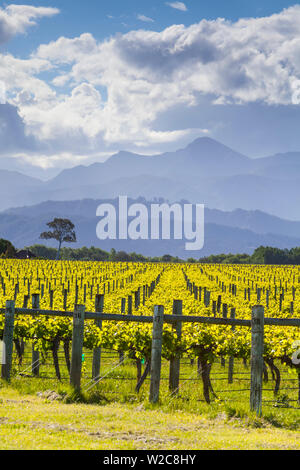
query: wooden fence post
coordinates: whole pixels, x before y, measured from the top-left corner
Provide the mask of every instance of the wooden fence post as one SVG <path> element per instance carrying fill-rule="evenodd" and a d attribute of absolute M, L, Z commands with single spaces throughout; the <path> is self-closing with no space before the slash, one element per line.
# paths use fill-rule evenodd
<path fill-rule="evenodd" d="M 174 392 L 178 393 L 179 384 L 180 364 L 180 357 L 177 353 L 176 356 L 170 360 L 169 384 L 169 389 Z M 173 315 L 182 315 L 182 300 L 173 300 Z M 173 327 L 176 331 L 178 340 L 182 339 L 181 338 L 181 326 L 182 328 L 181 322 L 177 322 Z"/>
<path fill-rule="evenodd" d="M 121 301 L 121 314 L 125 314 L 126 312 L 126 298 L 122 298 Z M 123 351 L 119 351 L 119 360 L 120 364 L 124 365 L 124 362 L 125 356 Z M 143 290 L 145 294 L 145 289 L 143 289 Z M 143 286 L 144 288 L 146 287 L 144 286 Z"/>
<path fill-rule="evenodd" d="M 39 376 L 40 356 L 39 351 L 35 351 L 35 343 L 33 340 L 32 347 L 32 371 L 33 375 L 37 377 Z M 39 309 L 40 305 L 39 300 L 39 294 L 32 294 L 32 308 L 35 309 Z"/>
<path fill-rule="evenodd" d="M 66 312 L 67 308 L 67 301 L 68 291 L 69 290 L 65 289 L 63 291 L 63 310 L 65 310 Z"/>
<path fill-rule="evenodd" d="M 161 355 L 162 347 L 163 325 L 163 320 L 164 306 L 154 306 L 153 326 L 152 343 L 151 357 L 150 382 L 150 386 L 149 403 L 157 403 L 159 399 L 160 378 L 161 370 Z"/>
<path fill-rule="evenodd" d="M 255 411 L 258 416 L 261 416 L 262 412 L 262 389 L 263 367 L 264 362 L 263 359 L 264 337 L 264 310 L 263 306 L 252 306 L 251 329 L 251 334 L 252 338 L 251 347 L 251 380 L 250 403 L 250 407 L 251 411 Z"/>
<path fill-rule="evenodd" d="M 233 383 L 233 379 L 234 361 L 234 357 L 232 356 L 229 357 L 228 376 L 228 383 L 231 384 Z M 235 308 L 231 308 L 230 315 L 230 317 L 231 319 L 235 319 L 235 315 L 236 311 Z M 232 329 L 233 332 L 235 330 L 235 326 L 233 324 Z"/>
<path fill-rule="evenodd" d="M 3 336 L 3 355 L 1 359 L 3 360 L 2 365 L 1 377 L 9 382 L 10 379 L 12 362 L 13 346 L 14 320 L 15 308 L 15 301 L 6 301 L 5 318 L 5 322 Z"/>
<path fill-rule="evenodd" d="M 134 297 L 135 295 L 134 300 L 134 304 L 136 311 L 139 307 L 140 303 L 140 287 L 136 292 L 135 290 Z"/>
<path fill-rule="evenodd" d="M 227 304 L 223 304 L 222 317 L 225 319 L 227 319 L 228 307 L 228 305 Z M 226 363 L 225 359 L 221 355 L 221 363 L 222 367 L 225 367 Z"/>
<path fill-rule="evenodd" d="M 49 301 L 51 311 L 53 308 L 53 303 L 54 291 L 52 290 L 49 291 L 50 300 Z"/>
<path fill-rule="evenodd" d="M 76 390 L 80 390 L 81 375 L 82 363 L 82 354 L 84 334 L 84 327 L 85 309 L 85 305 L 76 305 L 74 310 L 73 321 L 72 347 L 71 367 L 70 374 L 70 383 Z"/>
<path fill-rule="evenodd" d="M 100 375 L 101 355 L 101 347 L 96 347 L 93 351 L 92 373 L 92 378 L 97 381 L 98 380 Z M 104 294 L 97 294 L 95 300 L 95 312 L 99 313 L 103 313 L 104 301 Z M 100 330 L 102 327 L 102 320 L 95 320 L 95 324 Z"/>
<path fill-rule="evenodd" d="M 261 298 L 261 288 L 257 288 L 257 302 L 260 302 Z"/>
<path fill-rule="evenodd" d="M 127 311 L 128 315 L 132 315 L 132 296 L 130 295 L 128 295 L 128 299 L 127 306 L 128 310 Z"/>

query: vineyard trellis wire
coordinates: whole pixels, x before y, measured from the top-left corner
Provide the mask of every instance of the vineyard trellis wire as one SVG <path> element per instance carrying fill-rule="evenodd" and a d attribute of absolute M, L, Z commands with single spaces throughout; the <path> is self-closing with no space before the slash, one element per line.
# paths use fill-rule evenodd
<path fill-rule="evenodd" d="M 150 388 L 149 401 L 153 403 L 158 402 L 161 376 L 161 366 L 162 336 L 164 323 L 173 325 L 180 337 L 181 324 L 185 322 L 196 324 L 201 323 L 213 325 L 223 325 L 251 327 L 252 333 L 251 355 L 250 408 L 260 416 L 262 412 L 263 370 L 263 347 L 264 325 L 295 327 L 300 327 L 300 318 L 264 318 L 264 306 L 253 306 L 251 320 L 228 318 L 207 317 L 188 315 L 190 316 L 179 315 L 175 312 L 182 311 L 178 300 L 174 315 L 165 315 L 163 306 L 155 306 L 153 316 L 130 315 L 93 312 L 85 312 L 84 305 L 76 305 L 74 312 L 21 308 L 15 308 L 15 301 L 6 301 L 6 309 L 0 309 L 0 312 L 5 313 L 5 321 L 3 337 L 5 348 L 5 362 L 2 366 L 2 378 L 10 380 L 12 360 L 14 325 L 14 314 L 35 316 L 45 315 L 49 317 L 73 317 L 72 354 L 70 376 L 70 383 L 75 389 L 80 390 L 81 376 L 84 321 L 88 319 L 97 321 L 100 326 L 102 321 L 146 323 L 153 323 L 150 377 Z M 171 368 L 171 396 L 176 395 L 179 389 L 179 376 L 180 358 L 175 356 L 176 360 Z M 99 363 L 99 373 L 92 378 L 92 386 L 101 380 Z M 205 368 L 197 367 L 200 373 L 205 374 Z M 39 305 L 36 297 L 34 306 Z M 101 352 L 98 347 L 98 354 Z"/>

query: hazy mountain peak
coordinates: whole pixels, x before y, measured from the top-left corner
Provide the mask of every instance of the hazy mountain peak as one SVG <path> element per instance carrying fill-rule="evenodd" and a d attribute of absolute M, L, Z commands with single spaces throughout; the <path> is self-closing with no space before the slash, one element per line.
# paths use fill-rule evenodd
<path fill-rule="evenodd" d="M 227 153 L 239 155 L 245 158 L 248 158 L 243 155 L 220 142 L 213 139 L 209 137 L 199 137 L 192 142 L 187 146 L 185 150 L 189 151 L 196 150 L 208 152 L 218 152 L 218 154 L 222 152 L 222 153 L 226 152 Z"/>
<path fill-rule="evenodd" d="M 224 145 L 217 141 L 212 138 L 208 137 L 204 136 L 206 137 L 199 137 L 197 138 L 189 144 L 188 144 L 186 148 L 198 147 L 201 146 L 201 147 L 206 146 L 222 146 Z"/>
<path fill-rule="evenodd" d="M 67 201 L 89 198 L 94 199 L 113 198 L 122 193 L 134 198 L 142 196 L 147 198 L 162 197 L 171 202 L 184 199 L 194 203 L 203 203 L 208 207 L 215 207 L 222 210 L 233 210 L 239 208 L 250 211 L 257 209 L 288 219 L 299 220 L 300 186 L 300 160 L 296 151 L 259 159 L 252 159 L 231 149 L 210 137 L 206 136 L 196 139 L 184 148 L 158 155 L 141 155 L 124 150 L 113 155 L 105 161 L 87 165 L 80 165 L 62 171 L 58 176 L 46 182 L 37 181 L 16 173 L 0 173 L 0 210 L 23 205 L 32 205 L 46 200 Z M 244 226 L 249 226 L 249 218 L 258 217 L 266 218 L 257 213 L 248 213 L 243 220 Z M 244 214 L 238 213 L 233 215 L 241 218 Z"/>

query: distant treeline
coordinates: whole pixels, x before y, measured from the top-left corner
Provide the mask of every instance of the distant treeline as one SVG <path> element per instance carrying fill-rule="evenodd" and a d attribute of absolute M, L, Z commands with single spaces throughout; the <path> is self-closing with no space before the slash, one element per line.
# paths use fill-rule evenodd
<path fill-rule="evenodd" d="M 158 257 L 147 257 L 143 255 L 135 253 L 127 253 L 124 251 L 117 251 L 113 249 L 109 252 L 103 250 L 95 247 L 84 247 L 75 249 L 67 247 L 61 248 L 61 260 L 88 261 L 105 261 L 128 262 L 158 262 L 181 263 L 203 263 L 226 264 L 267 264 L 290 265 L 300 265 L 300 247 L 296 247 L 289 250 L 261 246 L 254 251 L 252 255 L 246 254 L 224 254 L 212 255 L 198 259 L 189 257 L 186 261 L 168 254 Z M 24 248 L 33 254 L 37 259 L 43 259 L 56 260 L 57 249 L 38 244 Z M 19 253 L 9 241 L 0 238 L 0 258 L 17 258 Z"/>
<path fill-rule="evenodd" d="M 140 254 L 134 253 L 127 253 L 124 251 L 117 251 L 113 249 L 109 252 L 104 251 L 99 248 L 93 247 L 88 248 L 84 247 L 75 249 L 66 247 L 61 249 L 61 260 L 99 261 L 140 262 L 147 262 L 196 263 L 237 264 L 265 264 L 300 265 L 300 247 L 292 248 L 292 250 L 261 246 L 254 251 L 252 255 L 246 254 L 226 254 L 212 255 L 198 259 L 192 258 L 185 260 L 167 254 L 160 257 L 146 257 Z M 55 259 L 57 251 L 55 248 L 50 248 L 43 245 L 34 245 L 26 248 L 36 255 L 36 257 L 46 259 Z"/>
<path fill-rule="evenodd" d="M 287 249 L 280 249 L 272 247 L 268 247 L 260 246 L 254 251 L 252 255 L 244 254 L 227 254 L 213 255 L 200 259 L 199 262 L 204 263 L 213 263 L 236 264 L 266 264 L 273 265 L 271 264 L 284 265 L 300 265 L 300 247 L 293 248 L 289 250 Z"/>
<path fill-rule="evenodd" d="M 175 263 L 184 262 L 184 260 L 169 255 L 165 255 L 160 257 L 148 257 L 135 253 L 127 253 L 124 251 L 117 251 L 113 249 L 109 252 L 103 250 L 99 248 L 93 247 L 88 248 L 84 247 L 75 249 L 67 247 L 62 247 L 60 253 L 60 260 L 89 261 L 105 261 L 128 262 L 170 262 Z M 37 244 L 24 249 L 29 250 L 38 258 L 55 260 L 57 252 L 57 249 Z"/>

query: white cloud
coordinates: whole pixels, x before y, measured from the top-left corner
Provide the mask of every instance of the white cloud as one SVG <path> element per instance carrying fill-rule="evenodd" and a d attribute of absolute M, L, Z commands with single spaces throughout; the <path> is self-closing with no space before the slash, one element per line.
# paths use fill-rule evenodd
<path fill-rule="evenodd" d="M 69 63 L 78 62 L 85 57 L 90 56 L 97 50 L 97 42 L 90 33 L 84 33 L 78 37 L 71 39 L 63 37 L 46 45 L 41 45 L 33 56 L 42 59 L 44 59 L 53 63 Z"/>
<path fill-rule="evenodd" d="M 26 92 L 30 94 L 35 101 L 35 104 L 43 102 L 45 100 L 55 97 L 55 93 L 49 85 L 45 81 L 38 78 L 38 75 L 42 72 L 46 72 L 52 68 L 52 66 L 49 61 L 35 57 L 27 60 L 16 58 L 9 54 L 5 55 L 0 53 L 0 81 L 4 83 L 6 91 L 6 96 L 14 105 L 19 92 Z"/>
<path fill-rule="evenodd" d="M 270 105 L 276 104 L 287 105 L 292 104 L 296 85 L 300 78 L 300 6 L 295 6 L 265 18 L 250 18 L 232 22 L 219 19 L 212 21 L 205 20 L 190 26 L 174 25 L 160 32 L 140 30 L 114 36 L 99 43 L 89 32 L 73 39 L 62 37 L 55 41 L 42 45 L 26 60 L 17 59 L 10 55 L 2 55 L 0 59 L 0 77 L 5 83 L 10 102 L 18 106 L 19 112 L 25 123 L 27 131 L 49 147 L 55 147 L 56 153 L 67 152 L 95 153 L 99 148 L 103 151 L 123 147 L 156 149 L 161 146 L 195 134 L 195 129 L 179 129 L 164 132 L 155 126 L 160 115 L 177 107 L 191 107 L 199 104 L 199 97 L 207 95 L 217 103 L 233 103 L 238 104 L 260 102 Z M 51 81 L 41 79 L 40 72 L 52 72 Z"/>
<path fill-rule="evenodd" d="M 182 2 L 177 1 L 175 2 L 166 2 L 167 5 L 175 9 L 182 11 L 187 11 L 187 9 L 186 5 Z"/>
<path fill-rule="evenodd" d="M 140 21 L 147 22 L 154 22 L 154 20 L 153 19 L 142 14 L 138 14 L 137 17 Z"/>
<path fill-rule="evenodd" d="M 17 153 L 13 156 L 21 161 L 34 166 L 39 167 L 45 170 L 58 167 L 62 168 L 71 167 L 77 165 L 84 164 L 87 160 L 87 155 L 79 155 L 72 152 L 63 152 L 55 154 L 41 154 L 41 152 L 35 153 L 31 152 L 29 153 Z M 99 162 L 99 154 L 97 154 L 97 159 Z M 105 154 L 105 157 L 109 156 Z"/>
<path fill-rule="evenodd" d="M 0 9 L 0 44 L 6 42 L 14 36 L 20 33 L 25 33 L 28 28 L 36 24 L 35 20 L 39 18 L 52 16 L 59 13 L 59 10 L 56 8 L 40 7 L 36 7 L 27 5 L 16 5 L 12 4 Z"/>

